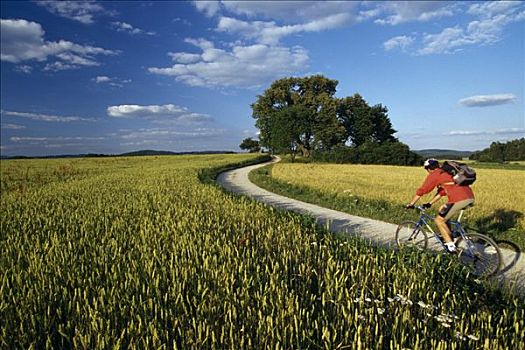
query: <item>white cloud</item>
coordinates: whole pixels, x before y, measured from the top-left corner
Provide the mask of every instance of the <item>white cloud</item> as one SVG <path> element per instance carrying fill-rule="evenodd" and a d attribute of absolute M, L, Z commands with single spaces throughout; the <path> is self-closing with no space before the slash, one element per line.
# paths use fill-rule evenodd
<path fill-rule="evenodd" d="M 177 53 L 171 53 L 171 52 L 167 54 L 176 62 L 181 63 L 187 64 L 185 63 L 193 63 L 198 61 L 201 59 L 201 55 L 181 52 Z"/>
<path fill-rule="evenodd" d="M 94 66 L 99 65 L 93 56 L 102 55 L 113 55 L 119 52 L 96 47 L 80 45 L 68 41 L 62 40 L 56 42 L 44 41 L 44 35 L 45 33 L 40 24 L 22 19 L 0 19 L 1 35 L 1 60 L 13 63 L 18 63 L 23 61 L 34 60 L 41 62 L 47 61 L 49 57 L 54 57 L 60 60 L 45 66 L 49 70 L 60 70 L 77 68 L 83 66 Z"/>
<path fill-rule="evenodd" d="M 147 31 L 134 27 L 131 25 L 125 22 L 112 22 L 112 26 L 119 32 L 123 32 L 128 33 L 134 35 L 142 34 L 149 35 L 155 35 L 155 32 Z"/>
<path fill-rule="evenodd" d="M 47 142 L 52 141 L 50 142 L 65 141 L 94 141 L 105 140 L 107 137 L 91 137 L 79 136 L 65 137 L 59 136 L 61 137 L 11 137 L 10 140 L 14 142 Z"/>
<path fill-rule="evenodd" d="M 151 67 L 148 69 L 151 73 L 176 77 L 177 80 L 192 86 L 201 86 L 214 87 L 218 86 L 235 87 L 252 87 L 259 86 L 282 76 L 304 71 L 307 67 L 309 58 L 306 49 L 297 46 L 292 48 L 259 44 L 246 46 L 234 45 L 230 51 L 215 48 L 212 42 L 202 39 L 197 40 L 191 39 L 185 41 L 201 48 L 200 60 L 195 62 L 186 64 L 178 63 L 170 67 L 164 68 Z"/>
<path fill-rule="evenodd" d="M 510 128 L 508 129 L 499 129 L 483 131 L 461 130 L 451 131 L 445 134 L 449 136 L 467 136 L 490 135 L 501 135 L 520 134 L 525 136 L 525 128 Z"/>
<path fill-rule="evenodd" d="M 53 14 L 73 20 L 86 24 L 94 23 L 94 16 L 100 13 L 104 13 L 105 11 L 103 7 L 98 3 L 94 1 L 36 1 L 37 4 L 45 8 Z"/>
<path fill-rule="evenodd" d="M 490 18 L 503 13 L 508 13 L 510 9 L 510 11 L 515 11 L 522 4 L 518 1 L 490 1 L 492 2 L 475 3 L 469 6 L 467 13 L 473 15 L 482 16 L 480 17 Z"/>
<path fill-rule="evenodd" d="M 126 84 L 131 82 L 131 80 L 120 79 L 106 76 L 98 76 L 92 79 L 95 83 L 100 84 L 108 84 L 111 86 L 119 87 L 123 87 L 125 83 Z"/>
<path fill-rule="evenodd" d="M 178 22 L 182 23 L 187 26 L 191 26 L 193 24 L 190 21 L 184 18 L 177 17 L 173 19 L 173 22 Z"/>
<path fill-rule="evenodd" d="M 112 81 L 110 80 L 112 79 L 106 76 L 98 76 L 94 79 L 96 83 L 100 83 Z"/>
<path fill-rule="evenodd" d="M 254 39 L 258 42 L 266 44 L 277 44 L 282 37 L 303 32 L 316 32 L 336 28 L 348 23 L 351 19 L 349 14 L 345 13 L 335 14 L 300 24 L 279 26 L 274 22 L 266 22 L 260 21 L 248 22 L 229 17 L 221 17 L 217 27 L 217 31 L 227 32 L 231 34 L 240 34 L 248 39 Z"/>
<path fill-rule="evenodd" d="M 203 137 L 220 135 L 224 134 L 225 130 L 224 129 L 210 128 L 198 128 L 191 130 L 165 129 L 167 128 L 143 128 L 136 131 L 128 132 L 130 133 L 121 134 L 119 137 L 126 140 L 131 139 L 146 139 L 149 137 L 160 138 L 164 137 L 177 136 L 187 138 L 198 138 Z"/>
<path fill-rule="evenodd" d="M 108 116 L 118 118 L 142 118 L 152 120 L 157 123 L 166 124 L 173 122 L 180 123 L 201 123 L 210 121 L 213 119 L 208 115 L 189 111 L 188 108 L 172 104 L 168 104 L 166 105 L 148 105 L 144 106 L 140 105 L 125 105 L 111 106 L 107 108 L 107 112 Z"/>
<path fill-rule="evenodd" d="M 22 125 L 14 124 L 7 124 L 2 123 L 1 126 L 2 129 L 10 129 L 14 130 L 25 129 L 26 127 Z"/>
<path fill-rule="evenodd" d="M 125 105 L 111 106 L 107 108 L 107 112 L 108 116 L 113 117 L 127 118 L 132 117 L 142 117 L 165 116 L 178 116 L 182 114 L 187 112 L 187 108 L 178 106 L 173 104 L 169 104 L 165 105 L 149 105 L 145 106 L 137 105 Z"/>
<path fill-rule="evenodd" d="M 469 107 L 482 107 L 498 105 L 506 104 L 511 103 L 517 100 L 517 96 L 508 93 L 506 94 L 480 95 L 473 96 L 461 99 L 459 102 L 462 105 Z"/>
<path fill-rule="evenodd" d="M 33 120 L 49 122 L 65 122 L 88 121 L 95 121 L 91 119 L 75 116 L 64 116 L 50 115 L 42 114 L 27 112 L 22 112 L 10 111 L 0 110 L 0 114 L 7 116 L 26 118 Z"/>
<path fill-rule="evenodd" d="M 300 23 L 318 20 L 324 18 L 340 14 L 350 15 L 355 8 L 359 6 L 359 2 L 347 1 L 222 1 L 221 4 L 226 12 L 246 16 L 253 18 L 259 16 L 269 19 L 276 19 L 281 20 L 287 23 Z"/>
<path fill-rule="evenodd" d="M 202 0 L 197 0 L 193 2 L 193 3 L 197 9 L 201 12 L 205 13 L 206 16 L 211 17 L 215 15 L 220 9 L 220 2 L 217 0 L 206 1 Z"/>
<path fill-rule="evenodd" d="M 414 41 L 414 37 L 402 36 L 396 36 L 383 43 L 383 48 L 387 51 L 400 47 L 399 48 L 404 51 L 410 46 L 411 46 Z"/>
<path fill-rule="evenodd" d="M 421 35 L 417 35 L 421 40 L 421 44 L 418 48 L 414 47 L 410 52 L 417 55 L 442 54 L 452 54 L 463 50 L 466 46 L 473 45 L 491 45 L 501 40 L 503 31 L 507 25 L 520 21 L 525 20 L 525 11 L 520 11 L 519 2 L 489 2 L 480 4 L 473 4 L 469 8 L 466 13 L 479 17 L 464 26 L 460 25 L 445 28 L 437 33 L 426 33 Z M 450 16 L 458 11 L 460 5 L 445 5 L 433 2 L 428 2 L 420 5 L 419 12 L 422 7 L 442 6 L 437 9 L 438 13 L 442 11 L 450 11 Z M 390 20 L 375 20 L 379 23 L 397 24 L 413 18 L 418 11 L 414 12 L 412 16 L 406 15 L 400 15 L 404 11 L 401 11 L 398 15 L 390 18 Z M 393 2 L 381 5 L 387 8 L 404 8 L 408 5 L 407 11 L 412 11 L 411 6 L 412 2 L 402 4 Z M 394 41 L 388 41 L 383 44 L 386 51 L 397 47 L 404 48 Z M 421 12 L 418 18 L 427 18 L 432 17 L 428 12 Z M 415 39 L 416 33 L 409 37 Z M 413 8 L 417 9 L 418 5 Z M 398 38 L 407 36 L 399 36 Z"/>
<path fill-rule="evenodd" d="M 488 45 L 493 44 L 501 40 L 504 27 L 508 24 L 517 20 L 517 17 L 508 17 L 504 15 L 499 15 L 493 18 L 477 21 L 473 21 L 468 24 L 466 28 L 462 28 L 458 26 L 445 28 L 443 31 L 437 34 L 427 34 L 423 36 L 423 47 L 417 50 L 417 54 L 421 55 L 436 54 L 451 54 L 463 50 L 464 47 L 470 45 Z"/>
<path fill-rule="evenodd" d="M 29 74 L 32 72 L 33 67 L 32 67 L 28 65 L 19 65 L 15 67 L 15 69 L 16 71 L 24 73 Z"/>
<path fill-rule="evenodd" d="M 185 114 L 181 115 L 178 119 L 180 121 L 190 123 L 199 123 L 206 122 L 211 120 L 210 116 L 206 114 L 194 113 L 188 113 L 190 114 Z"/>
<path fill-rule="evenodd" d="M 363 11 L 363 18 L 370 18 L 373 16 L 383 17 L 375 20 L 374 22 L 378 24 L 398 25 L 403 23 L 416 21 L 423 22 L 442 17 L 453 16 L 456 11 L 456 6 L 447 1 L 393 1 L 391 2 L 384 2 L 378 3 L 376 7 L 372 10 L 367 11 Z M 370 2 L 370 4 L 375 5 L 375 2 Z"/>

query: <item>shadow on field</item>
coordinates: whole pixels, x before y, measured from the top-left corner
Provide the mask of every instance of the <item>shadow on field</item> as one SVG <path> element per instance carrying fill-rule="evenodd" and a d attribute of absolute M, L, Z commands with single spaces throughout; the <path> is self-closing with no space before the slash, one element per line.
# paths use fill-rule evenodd
<path fill-rule="evenodd" d="M 500 209 L 496 209 L 493 214 L 479 219 L 475 221 L 475 227 L 482 232 L 493 232 L 495 236 L 508 230 L 515 227 L 518 223 L 518 220 L 523 217 L 523 213 L 513 210 Z"/>
<path fill-rule="evenodd" d="M 521 251 L 520 247 L 511 241 L 505 240 L 497 240 L 495 241 L 500 249 L 503 256 L 503 261 L 501 269 L 498 274 L 502 274 L 510 270 L 514 266 L 515 266 L 521 255 Z"/>

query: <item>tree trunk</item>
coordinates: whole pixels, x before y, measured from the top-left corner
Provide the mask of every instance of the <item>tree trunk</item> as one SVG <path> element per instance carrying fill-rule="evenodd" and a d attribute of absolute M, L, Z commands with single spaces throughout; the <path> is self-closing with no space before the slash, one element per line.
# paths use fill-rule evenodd
<path fill-rule="evenodd" d="M 309 158 L 311 154 L 311 150 L 309 148 L 302 144 L 299 144 L 299 149 L 303 157 Z"/>

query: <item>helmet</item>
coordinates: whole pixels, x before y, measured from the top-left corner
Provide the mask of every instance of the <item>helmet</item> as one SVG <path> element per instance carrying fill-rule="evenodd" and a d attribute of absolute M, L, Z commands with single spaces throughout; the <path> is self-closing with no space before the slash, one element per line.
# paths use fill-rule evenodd
<path fill-rule="evenodd" d="M 426 160 L 425 159 L 424 165 L 423 165 L 425 169 L 430 170 L 431 170 L 435 169 L 439 167 L 439 162 L 435 159 L 431 158 Z"/>

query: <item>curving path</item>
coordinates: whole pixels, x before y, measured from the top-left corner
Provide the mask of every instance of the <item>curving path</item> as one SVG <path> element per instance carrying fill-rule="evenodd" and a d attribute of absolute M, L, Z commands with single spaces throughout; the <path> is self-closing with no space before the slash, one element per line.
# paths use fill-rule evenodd
<path fill-rule="evenodd" d="M 334 232 L 342 232 L 365 239 L 376 245 L 391 247 L 395 247 L 395 234 L 397 225 L 367 218 L 360 217 L 303 202 L 273 193 L 263 189 L 250 182 L 248 178 L 248 173 L 257 168 L 280 161 L 276 156 L 272 161 L 227 171 L 218 175 L 217 182 L 228 191 L 247 196 L 278 209 L 289 210 L 314 217 L 317 223 Z M 518 289 L 525 293 L 525 257 L 519 252 L 503 248 L 504 261 L 501 272 L 494 279 L 510 286 L 514 285 Z M 431 249 L 437 250 L 442 248 L 435 241 L 433 245 L 429 244 Z"/>

